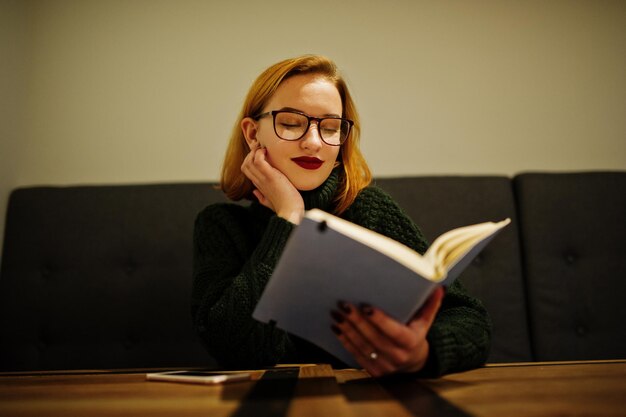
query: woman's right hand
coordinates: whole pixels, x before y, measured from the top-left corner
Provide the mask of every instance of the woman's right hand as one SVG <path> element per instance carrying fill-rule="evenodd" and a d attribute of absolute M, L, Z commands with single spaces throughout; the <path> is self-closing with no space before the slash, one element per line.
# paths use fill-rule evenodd
<path fill-rule="evenodd" d="M 242 171 L 251 181 L 255 187 L 254 194 L 260 203 L 274 211 L 277 215 L 295 224 L 299 224 L 304 214 L 304 203 L 302 197 L 298 191 L 285 175 L 270 164 L 267 158 L 267 149 L 260 146 L 256 141 L 241 166 Z"/>

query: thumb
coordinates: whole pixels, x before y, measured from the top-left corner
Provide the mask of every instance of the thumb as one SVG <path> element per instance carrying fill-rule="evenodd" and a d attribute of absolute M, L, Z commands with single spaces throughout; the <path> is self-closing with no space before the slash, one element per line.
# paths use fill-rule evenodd
<path fill-rule="evenodd" d="M 431 326 L 441 305 L 444 295 L 444 288 L 440 286 L 435 289 L 422 308 L 416 317 L 409 323 L 409 327 L 415 330 L 421 330 L 425 329 L 428 330 Z"/>
<path fill-rule="evenodd" d="M 268 199 L 262 194 L 262 192 L 257 189 L 254 189 L 253 192 L 254 196 L 258 199 L 259 203 L 273 211 L 275 211 L 272 205 Z"/>

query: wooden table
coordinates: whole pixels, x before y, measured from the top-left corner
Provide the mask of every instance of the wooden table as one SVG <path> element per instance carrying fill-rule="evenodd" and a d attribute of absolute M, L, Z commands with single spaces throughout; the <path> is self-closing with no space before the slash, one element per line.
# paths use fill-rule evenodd
<path fill-rule="evenodd" d="M 233 416 L 237 417 L 290 416 L 468 416 L 626 416 L 626 361 L 596 361 L 590 362 L 547 363 L 490 365 L 480 369 L 429 380 L 404 379 L 374 380 L 360 370 L 334 370 L 326 365 L 300 365 L 253 372 L 253 380 L 218 386 L 204 386 L 188 384 L 145 381 L 145 373 L 91 372 L 23 374 L 0 374 L 0 416 L 176 416 Z"/>

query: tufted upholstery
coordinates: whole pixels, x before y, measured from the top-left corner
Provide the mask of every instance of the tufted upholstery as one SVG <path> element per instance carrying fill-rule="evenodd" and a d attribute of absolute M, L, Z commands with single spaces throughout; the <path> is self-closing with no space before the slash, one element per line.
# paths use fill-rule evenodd
<path fill-rule="evenodd" d="M 213 363 L 196 340 L 191 326 L 189 303 L 191 280 L 191 235 L 195 216 L 205 205 L 225 199 L 208 184 L 177 184 L 170 185 L 113 186 L 19 189 L 11 195 L 7 218 L 5 243 L 0 282 L 0 370 L 17 370 L 82 369 L 208 365 Z"/>
<path fill-rule="evenodd" d="M 626 173 L 598 173 L 540 174 L 518 175 L 514 180 L 518 202 L 529 302 L 528 306 L 532 332 L 533 351 L 537 360 L 609 359 L 626 357 Z"/>
<path fill-rule="evenodd" d="M 9 202 L 0 279 L 0 371 L 27 370 L 209 366 L 213 363 L 193 334 L 189 309 L 191 281 L 191 239 L 194 217 L 205 205 L 225 199 L 210 183 L 121 186 L 37 187 L 14 190 Z M 491 362 L 560 359 L 623 358 L 626 351 L 624 310 L 617 297 L 626 292 L 625 220 L 626 172 L 620 173 L 524 174 L 511 179 L 504 177 L 421 177 L 381 179 L 376 182 L 393 196 L 431 240 L 450 227 L 510 216 L 514 223 L 501 233 L 461 277 L 468 290 L 484 300 L 495 324 Z"/>

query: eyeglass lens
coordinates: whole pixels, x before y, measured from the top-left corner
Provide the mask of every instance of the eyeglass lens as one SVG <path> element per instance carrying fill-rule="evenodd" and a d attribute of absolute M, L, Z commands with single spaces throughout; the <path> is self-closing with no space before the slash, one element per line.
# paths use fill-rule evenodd
<path fill-rule="evenodd" d="M 289 112 L 278 112 L 275 114 L 274 125 L 276 133 L 280 138 L 287 140 L 297 140 L 304 136 L 309 126 L 309 121 L 307 117 L 301 114 Z M 325 118 L 321 119 L 317 127 L 322 140 L 328 144 L 333 145 L 339 145 L 344 142 L 348 134 L 351 125 L 346 120 L 333 118 Z"/>

